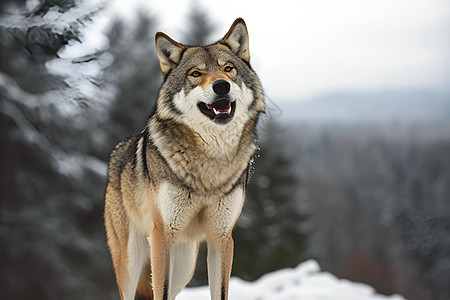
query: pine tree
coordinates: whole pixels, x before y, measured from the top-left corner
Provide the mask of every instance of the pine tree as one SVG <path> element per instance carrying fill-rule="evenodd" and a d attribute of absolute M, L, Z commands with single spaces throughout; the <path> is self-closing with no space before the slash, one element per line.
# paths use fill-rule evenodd
<path fill-rule="evenodd" d="M 109 134 L 109 140 L 112 148 L 115 143 L 126 137 L 140 132 L 144 127 L 148 116 L 153 109 L 158 94 L 158 90 L 162 80 L 162 76 L 154 45 L 155 26 L 154 18 L 143 13 L 139 13 L 134 26 L 126 25 L 121 20 L 116 20 L 107 34 L 110 42 L 108 52 L 113 58 L 113 63 L 103 70 L 103 86 L 112 92 L 109 98 L 110 106 L 108 110 L 110 115 L 104 127 Z"/>
<path fill-rule="evenodd" d="M 98 106 L 84 92 L 80 84 L 95 84 L 94 78 L 84 76 L 83 68 L 88 64 L 96 64 L 95 60 L 69 60 L 60 58 L 59 53 L 70 42 L 82 41 L 82 29 L 93 17 L 98 8 L 94 4 L 72 0 L 48 0 L 38 2 L 30 11 L 18 2 L 8 4 L 8 13 L 1 16 L 0 23 L 1 64 L 0 71 L 0 124 L 1 128 L 0 167 L 0 188 L 1 210 L 0 237 L 1 241 L 0 254 L 1 273 L 0 288 L 4 299 L 55 299 L 106 298 L 108 287 L 113 280 L 104 275 L 109 267 L 101 224 L 102 196 L 106 169 L 105 164 L 94 156 L 90 155 L 92 134 L 88 129 L 95 127 L 97 111 L 89 108 Z M 58 71 L 71 71 L 66 77 L 49 71 L 50 64 Z"/>
<path fill-rule="evenodd" d="M 209 19 L 208 15 L 205 10 L 200 7 L 194 2 L 188 14 L 187 23 L 188 21 L 187 30 L 183 34 L 183 38 L 182 42 L 189 45 L 198 46 L 204 46 L 212 42 L 210 40 L 211 35 L 215 30 L 215 26 Z"/>
<path fill-rule="evenodd" d="M 234 234 L 235 242 L 235 261 L 233 267 L 233 274 L 248 280 L 253 280 L 268 272 L 282 268 L 294 266 L 306 258 L 307 238 L 302 225 L 306 218 L 298 206 L 300 202 L 298 197 L 299 179 L 293 169 L 293 159 L 285 149 L 286 138 L 281 127 L 275 121 L 271 120 L 265 124 L 264 134 L 260 144 L 261 149 L 255 162 L 254 170 L 247 187 L 247 197 L 243 211 Z"/>

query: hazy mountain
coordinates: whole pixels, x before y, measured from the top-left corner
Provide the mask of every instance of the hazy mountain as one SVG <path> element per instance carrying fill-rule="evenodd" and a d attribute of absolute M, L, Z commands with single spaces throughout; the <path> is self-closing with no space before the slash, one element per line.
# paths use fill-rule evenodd
<path fill-rule="evenodd" d="M 326 94 L 306 101 L 293 101 L 277 102 L 276 104 L 281 111 L 281 120 L 288 122 L 321 122 L 330 123 L 339 122 L 350 123 L 357 122 L 380 123 L 402 122 L 409 123 L 450 120 L 450 94 L 442 92 L 438 92 L 430 90 L 397 90 L 395 91 L 383 91 L 370 93 L 344 92 Z"/>

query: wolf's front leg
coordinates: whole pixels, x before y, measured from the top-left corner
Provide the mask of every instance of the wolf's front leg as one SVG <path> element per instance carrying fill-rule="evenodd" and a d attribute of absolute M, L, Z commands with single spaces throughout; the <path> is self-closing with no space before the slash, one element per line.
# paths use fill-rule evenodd
<path fill-rule="evenodd" d="M 177 243 L 173 248 L 170 255 L 171 260 L 170 283 L 169 293 L 172 297 L 176 297 L 187 284 L 193 276 L 195 269 L 198 252 L 199 243 L 195 241 L 185 242 Z"/>
<path fill-rule="evenodd" d="M 152 280 L 153 291 L 155 300 L 172 300 L 171 295 L 169 295 L 170 263 L 170 252 L 171 244 L 169 235 L 165 234 L 163 226 L 155 226 L 153 230 L 149 239 L 150 244 L 151 258 Z"/>
<path fill-rule="evenodd" d="M 243 186 L 238 186 L 226 196 L 214 203 L 204 211 L 205 226 L 207 234 L 208 254 L 208 276 L 212 300 L 228 300 L 228 289 L 233 257 L 233 246 L 232 231 L 243 206 L 244 198 L 244 190 Z"/>
<path fill-rule="evenodd" d="M 233 241 L 230 231 L 230 235 L 215 238 L 211 240 L 208 240 L 208 255 L 207 259 L 208 267 L 208 275 L 211 294 L 211 300 L 228 300 L 228 288 L 231 272 L 233 253 Z"/>

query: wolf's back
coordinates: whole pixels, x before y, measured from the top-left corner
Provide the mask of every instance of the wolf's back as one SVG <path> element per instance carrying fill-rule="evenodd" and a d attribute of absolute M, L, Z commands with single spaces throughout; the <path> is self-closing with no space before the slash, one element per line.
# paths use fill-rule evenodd
<path fill-rule="evenodd" d="M 128 240 L 128 234 L 129 221 L 124 204 L 123 192 L 121 186 L 121 178 L 124 179 L 121 173 L 126 173 L 129 167 L 128 163 L 133 161 L 135 144 L 136 146 L 137 136 L 132 136 L 118 143 L 112 152 L 110 158 L 108 172 L 108 181 L 105 196 L 105 206 L 104 217 L 107 236 L 107 240 L 111 253 L 113 257 L 119 257 L 120 259 L 113 260 L 114 268 L 121 271 L 125 266 L 124 248 L 127 245 L 123 242 Z M 123 278 L 117 277 L 119 283 Z"/>
<path fill-rule="evenodd" d="M 133 160 L 135 153 L 135 149 L 138 138 L 138 136 L 131 136 L 120 142 L 116 146 L 112 152 L 110 156 L 108 171 L 108 184 L 116 185 L 120 183 L 120 175 L 127 163 Z"/>

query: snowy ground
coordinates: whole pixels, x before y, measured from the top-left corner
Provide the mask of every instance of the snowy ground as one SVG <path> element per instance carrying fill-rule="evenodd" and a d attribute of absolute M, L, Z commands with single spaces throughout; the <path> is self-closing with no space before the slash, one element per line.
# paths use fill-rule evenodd
<path fill-rule="evenodd" d="M 386 296 L 377 294 L 371 286 L 365 284 L 353 282 L 343 279 L 339 279 L 330 273 L 322 272 L 317 262 L 313 260 L 309 260 L 292 269 L 284 269 L 266 275 L 254 282 L 246 282 L 238 278 L 233 277 L 230 282 L 229 295 L 230 300 L 322 300 L 380 300 L 384 299 L 388 300 L 405 300 L 405 298 L 399 295 Z M 175 300 L 209 300 L 209 291 L 208 287 L 200 287 L 196 288 L 186 288 Z"/>

